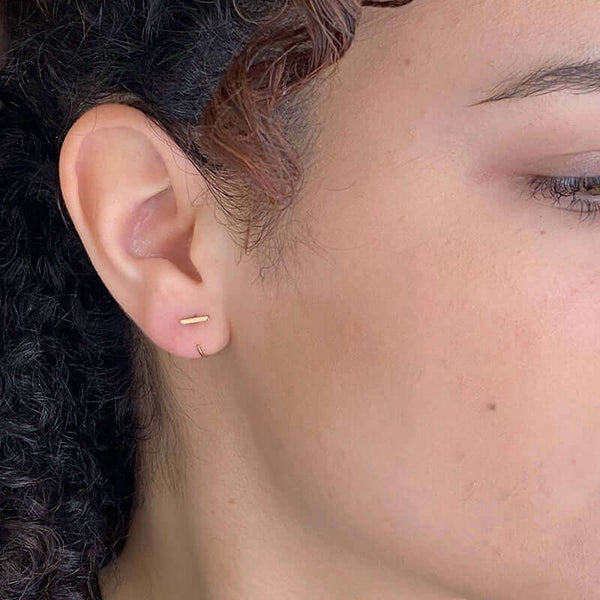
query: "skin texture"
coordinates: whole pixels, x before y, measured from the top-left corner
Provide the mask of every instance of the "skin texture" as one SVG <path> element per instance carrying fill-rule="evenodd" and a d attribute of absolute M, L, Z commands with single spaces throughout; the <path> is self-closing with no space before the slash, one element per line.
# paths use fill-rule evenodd
<path fill-rule="evenodd" d="M 415 3 L 399 10 L 366 9 L 353 46 L 325 87 L 315 111 L 321 125 L 315 159 L 294 215 L 309 225 L 313 240 L 288 257 L 284 278 L 261 286 L 251 260 L 237 261 L 237 250 L 213 212 L 200 176 L 135 109 L 113 105 L 89 112 L 71 129 L 61 153 L 61 184 L 68 207 L 92 261 L 112 294 L 158 348 L 181 431 L 181 451 L 169 457 L 177 486 L 160 470 L 143 476 L 146 501 L 136 512 L 124 555 L 101 574 L 104 600 L 181 599 L 565 600 L 600 600 L 600 407 L 597 390 L 600 386 L 600 221 L 579 221 L 578 213 L 554 207 L 548 198 L 529 199 L 527 176 L 600 175 L 600 96 L 556 94 L 471 106 L 508 75 L 532 69 L 547 60 L 579 59 L 600 54 L 592 23 L 600 24 L 598 0 L 471 0 Z M 181 326 L 179 318 L 209 313 L 209 323 Z M 195 343 L 209 356 L 200 360 Z"/>

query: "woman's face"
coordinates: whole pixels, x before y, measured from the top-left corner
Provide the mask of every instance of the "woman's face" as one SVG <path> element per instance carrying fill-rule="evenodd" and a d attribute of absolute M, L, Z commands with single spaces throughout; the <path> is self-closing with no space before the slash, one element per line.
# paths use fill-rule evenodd
<path fill-rule="evenodd" d="M 600 599 L 600 220 L 580 218 L 585 201 L 600 202 L 600 180 L 575 195 L 585 199 L 569 211 L 570 197 L 556 205 L 539 178 L 600 176 L 600 61 L 586 71 L 558 67 L 600 60 L 600 4 L 595 0 L 463 0 L 459 2 L 416 1 L 403 9 L 366 8 L 354 44 L 326 84 L 315 114 L 321 124 L 315 159 L 295 213 L 311 225 L 312 245 L 299 245 L 275 294 L 245 296 L 239 309 L 253 349 L 240 358 L 240 395 L 273 480 L 308 525 L 398 571 L 416 572 L 469 599 Z M 543 68 L 555 72 L 518 88 L 523 96 L 475 104 Z M 567 194 L 580 186 L 567 181 L 554 187 Z"/>

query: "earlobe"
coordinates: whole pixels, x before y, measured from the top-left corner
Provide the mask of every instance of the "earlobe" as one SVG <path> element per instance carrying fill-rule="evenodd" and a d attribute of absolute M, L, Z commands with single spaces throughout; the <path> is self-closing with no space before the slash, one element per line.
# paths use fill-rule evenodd
<path fill-rule="evenodd" d="M 192 198 L 202 191 L 203 179 L 176 149 L 174 144 L 141 111 L 125 105 L 102 105 L 84 114 L 71 128 L 62 146 L 59 167 L 60 181 L 64 202 L 92 263 L 113 297 L 153 342 L 175 356 L 198 357 L 198 343 L 206 355 L 220 350 L 227 344 L 229 335 L 221 315 L 219 273 L 213 269 L 215 261 L 203 263 L 202 257 L 211 255 L 205 247 L 216 233 L 211 219 L 201 220 L 198 215 L 210 212 L 192 205 Z M 182 326 L 181 319 L 197 314 L 210 314 L 210 321 L 195 325 Z"/>

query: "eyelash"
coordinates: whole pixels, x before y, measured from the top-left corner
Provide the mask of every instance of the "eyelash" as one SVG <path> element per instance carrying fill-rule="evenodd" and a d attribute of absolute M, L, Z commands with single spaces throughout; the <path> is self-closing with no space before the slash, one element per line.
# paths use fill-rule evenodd
<path fill-rule="evenodd" d="M 545 198 L 553 199 L 553 205 L 560 205 L 563 198 L 572 198 L 567 208 L 563 210 L 575 211 L 574 207 L 579 207 L 580 211 L 580 221 L 587 218 L 593 220 L 600 209 L 600 176 L 596 177 L 561 177 L 563 178 L 535 176 L 530 179 L 529 182 L 532 192 L 532 196 L 541 196 Z M 596 188 L 599 192 L 597 195 L 583 196 L 578 195 L 579 192 Z"/>

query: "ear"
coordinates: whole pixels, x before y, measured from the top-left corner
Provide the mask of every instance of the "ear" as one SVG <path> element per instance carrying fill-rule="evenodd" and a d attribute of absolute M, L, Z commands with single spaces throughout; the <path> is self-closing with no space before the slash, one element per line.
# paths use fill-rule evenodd
<path fill-rule="evenodd" d="M 61 148 L 59 167 L 61 189 L 65 203 L 90 259 L 112 296 L 154 343 L 175 356 L 200 358 L 195 344 L 200 344 L 205 355 L 221 351 L 229 341 L 230 331 L 223 301 L 226 275 L 223 271 L 233 264 L 232 243 L 223 228 L 214 218 L 212 204 L 193 205 L 195 199 L 208 196 L 203 177 L 169 137 L 141 111 L 122 104 L 105 104 L 92 109 L 79 118 L 69 131 Z M 181 319 L 209 314 L 209 321 L 193 324 L 180 324 Z"/>

